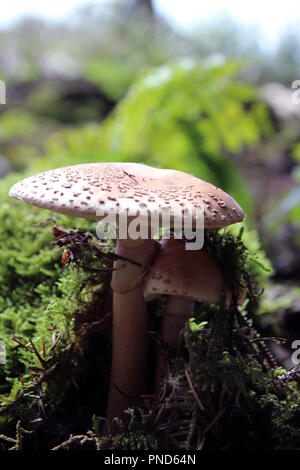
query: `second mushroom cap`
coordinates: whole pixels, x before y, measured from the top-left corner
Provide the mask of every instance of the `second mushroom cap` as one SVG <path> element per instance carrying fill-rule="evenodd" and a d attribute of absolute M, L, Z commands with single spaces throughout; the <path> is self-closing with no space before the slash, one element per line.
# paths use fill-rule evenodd
<path fill-rule="evenodd" d="M 224 287 L 224 279 L 220 268 L 210 255 L 205 250 L 191 251 L 186 250 L 183 240 L 162 240 L 160 243 L 160 252 L 152 266 L 146 279 L 144 285 L 144 297 L 149 302 L 159 295 L 178 296 L 185 297 L 194 300 L 199 299 L 217 304 L 221 301 Z"/>

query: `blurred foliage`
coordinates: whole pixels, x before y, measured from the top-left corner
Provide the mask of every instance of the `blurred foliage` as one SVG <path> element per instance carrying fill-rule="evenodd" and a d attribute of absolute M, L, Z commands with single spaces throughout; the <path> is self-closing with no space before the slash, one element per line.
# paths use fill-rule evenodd
<path fill-rule="evenodd" d="M 272 258 L 275 270 L 278 276 L 283 278 L 298 279 L 300 274 L 300 233 L 299 229 L 300 223 L 300 165 L 296 163 L 300 161 L 300 145 L 298 144 L 293 147 L 293 156 L 295 160 L 295 164 L 291 172 L 291 181 L 290 188 L 281 193 L 279 197 L 273 199 L 269 205 L 267 212 L 263 215 L 261 225 L 264 235 L 265 244 L 268 248 L 268 255 Z M 292 302 L 292 292 L 290 296 Z"/>
<path fill-rule="evenodd" d="M 293 154 L 298 164 L 293 170 L 292 175 L 297 186 L 294 190 L 292 190 L 288 197 L 289 201 L 288 205 L 287 203 L 289 216 L 291 221 L 299 226 L 300 224 L 300 142 L 296 145 L 295 145 Z M 300 238 L 299 240 L 299 246 L 300 244 Z"/>
<path fill-rule="evenodd" d="M 258 98 L 254 88 L 241 82 L 236 76 L 240 68 L 240 64 L 233 62 L 220 65 L 202 64 L 187 59 L 181 62 L 160 67 L 141 77 L 111 115 L 99 127 L 95 125 L 87 125 L 80 128 L 64 130 L 53 135 L 45 144 L 46 154 L 34 169 L 80 163 L 85 161 L 122 160 L 144 162 L 158 167 L 171 168 L 191 173 L 220 187 L 231 194 L 243 207 L 248 217 L 251 218 L 252 205 L 251 198 L 244 181 L 234 161 L 234 155 L 238 155 L 245 146 L 257 146 L 261 139 L 269 135 L 272 131 L 267 108 Z"/>
<path fill-rule="evenodd" d="M 30 113 L 23 109 L 11 109 L 6 111 L 0 115 L 0 139 L 2 140 L 12 138 L 24 137 L 37 131 L 38 127 L 38 123 L 35 117 Z"/>
<path fill-rule="evenodd" d="M 15 78 L 26 80 L 42 75 L 51 76 L 77 77 L 91 74 L 103 87 L 103 91 L 118 97 L 127 90 L 129 83 L 140 69 L 149 66 L 159 65 L 168 60 L 184 54 L 186 49 L 184 42 L 180 38 L 164 20 L 156 18 L 155 22 L 149 22 L 149 15 L 132 1 L 121 1 L 106 2 L 102 4 L 85 4 L 64 24 L 48 22 L 38 18 L 26 18 L 22 20 L 7 31 L 0 31 L 0 66 L 3 76 L 7 80 Z M 119 75 L 113 75 L 113 69 Z M 111 77 L 114 83 L 110 81 Z"/>
<path fill-rule="evenodd" d="M 123 97 L 134 80 L 134 73 L 128 64 L 117 61 L 109 60 L 92 60 L 87 63 L 84 75 L 91 81 L 100 85 L 100 88 L 104 90 L 107 96 L 114 100 L 118 100 Z"/>
<path fill-rule="evenodd" d="M 246 146 L 257 145 L 261 139 L 272 132 L 267 109 L 259 100 L 254 89 L 242 82 L 236 77 L 240 67 L 239 63 L 233 62 L 217 65 L 208 62 L 201 64 L 187 58 L 177 63 L 160 67 L 139 79 L 130 90 L 126 98 L 122 100 L 115 111 L 102 126 L 102 135 L 106 146 L 114 153 L 121 153 L 139 160 L 150 162 L 157 166 L 173 168 L 191 173 L 228 191 L 242 206 L 250 217 L 251 210 L 251 198 L 247 190 L 246 185 L 233 162 L 232 155 L 237 154 Z"/>
<path fill-rule="evenodd" d="M 284 195 L 276 205 L 274 209 L 270 214 L 266 215 L 265 220 L 269 228 L 273 230 L 278 229 L 278 227 L 283 225 L 289 223 L 295 224 L 296 226 L 300 226 L 300 143 L 297 143 L 293 148 L 293 156 L 298 165 L 293 168 L 291 174 L 294 184 L 292 188 L 284 194 Z M 299 244 L 300 246 L 300 239 Z"/>
<path fill-rule="evenodd" d="M 85 122 L 95 122 L 103 119 L 114 103 L 109 101 L 107 97 L 102 94 L 98 88 L 91 83 L 83 80 L 78 80 L 65 82 L 57 80 L 46 80 L 39 83 L 37 82 L 26 102 L 26 106 L 30 112 L 41 117 L 64 124 L 75 124 Z"/>
<path fill-rule="evenodd" d="M 108 95 L 115 98 L 123 96 L 140 69 L 159 65 L 167 61 L 189 55 L 200 60 L 217 53 L 227 59 L 246 59 L 245 80 L 254 82 L 279 81 L 289 86 L 300 74 L 299 64 L 300 46 L 299 28 L 297 24 L 290 24 L 282 33 L 277 43 L 269 48 L 259 28 L 246 26 L 225 13 L 217 15 L 210 20 L 202 21 L 190 31 L 176 31 L 168 21 L 156 14 L 151 15 L 134 0 L 111 0 L 103 3 L 85 3 L 63 23 L 48 22 L 38 18 L 25 18 L 5 30 L 0 30 L 0 62 L 1 78 L 8 80 L 28 80 L 41 75 L 52 76 L 77 77 L 85 74 L 100 84 Z"/>
<path fill-rule="evenodd" d="M 46 138 L 53 132 L 56 127 L 55 123 L 50 123 L 47 120 L 35 115 L 28 110 L 17 107 L 5 110 L 0 115 L 0 139 L 1 153 L 10 163 L 15 170 L 24 170 L 34 158 L 40 156 L 42 146 Z"/>

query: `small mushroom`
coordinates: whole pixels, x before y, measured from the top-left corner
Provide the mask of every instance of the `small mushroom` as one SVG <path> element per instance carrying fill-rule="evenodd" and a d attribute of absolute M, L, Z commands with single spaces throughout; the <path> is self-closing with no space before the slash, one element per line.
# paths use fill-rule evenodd
<path fill-rule="evenodd" d="M 168 239 L 160 241 L 160 251 L 151 267 L 144 284 L 144 296 L 147 301 L 151 301 L 159 295 L 168 295 L 163 314 L 161 333 L 163 343 L 173 348 L 177 346 L 178 336 L 188 318 L 192 317 L 195 301 L 200 300 L 219 304 L 224 296 L 224 279 L 220 268 L 209 253 L 203 250 L 193 251 L 186 250 L 183 240 Z M 157 359 L 155 382 L 155 396 L 158 397 L 161 387 L 161 383 L 166 373 L 167 362 L 164 355 L 159 353 Z"/>
<path fill-rule="evenodd" d="M 192 214 L 195 207 L 203 206 L 205 227 L 215 228 L 243 220 L 243 211 L 234 200 L 220 189 L 193 176 L 176 170 L 158 169 L 141 164 L 115 162 L 113 163 L 93 163 L 55 169 L 32 176 L 17 183 L 10 190 L 10 195 L 20 200 L 49 210 L 74 216 L 100 220 L 109 215 L 116 215 L 117 227 L 117 236 L 116 253 L 132 261 L 115 261 L 111 284 L 113 292 L 113 313 L 112 366 L 107 411 L 107 417 L 110 421 L 114 416 L 122 416 L 123 410 L 129 407 L 133 400 L 147 391 L 147 338 L 148 320 L 142 285 L 145 276 L 153 257 L 155 244 L 152 232 L 149 228 L 153 215 L 161 224 L 166 211 L 170 213 L 170 229 L 176 217 L 183 217 L 183 212 Z M 146 235 L 136 236 L 129 231 L 130 223 L 135 221 L 139 214 L 143 214 L 143 223 L 146 228 Z M 125 237 L 120 235 L 122 216 L 126 216 L 128 232 Z"/>
<path fill-rule="evenodd" d="M 175 239 L 161 242 L 161 248 L 160 252 L 151 268 L 144 286 L 144 296 L 147 301 L 158 294 L 165 294 L 169 295 L 164 314 L 162 329 L 162 341 L 170 346 L 176 347 L 179 332 L 183 327 L 188 317 L 192 315 L 195 300 L 199 299 L 218 304 L 221 300 L 223 293 L 225 297 L 225 305 L 229 306 L 232 296 L 230 291 L 223 292 L 224 288 L 223 276 L 220 268 L 209 254 L 203 250 L 186 251 L 183 242 Z M 209 191 L 203 181 L 198 187 L 197 195 L 201 194 L 200 200 L 204 211 L 204 217 L 203 224 L 206 229 L 215 229 L 242 221 L 244 217 L 242 209 L 230 196 L 211 184 Z M 162 379 L 165 375 L 166 360 L 160 353 L 158 356 L 155 383 L 155 394 L 157 399 L 159 393 Z M 237 301 L 241 303 L 246 294 L 246 289 Z M 178 199 L 181 203 L 186 201 L 181 200 L 179 194 Z"/>

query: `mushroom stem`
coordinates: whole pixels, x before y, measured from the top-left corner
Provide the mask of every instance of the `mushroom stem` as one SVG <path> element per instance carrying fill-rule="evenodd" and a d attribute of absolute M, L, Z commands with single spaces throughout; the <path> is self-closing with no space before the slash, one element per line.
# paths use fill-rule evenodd
<path fill-rule="evenodd" d="M 109 421 L 118 416 L 124 418 L 123 411 L 131 405 L 141 394 L 146 392 L 147 378 L 148 318 L 146 304 L 143 296 L 142 283 L 153 255 L 154 241 L 150 239 L 146 240 L 128 240 L 117 240 L 116 254 L 140 264 L 140 266 L 123 260 L 117 260 L 114 264 L 114 269 L 111 286 L 113 290 L 113 327 L 112 350 L 112 363 L 107 411 L 106 416 Z"/>
<path fill-rule="evenodd" d="M 163 343 L 165 343 L 168 348 L 175 349 L 177 345 L 180 331 L 182 330 L 187 320 L 192 316 L 195 302 L 194 300 L 181 296 L 171 296 L 168 297 L 163 314 L 163 318 L 161 330 L 161 338 Z M 158 400 L 160 395 L 162 382 L 167 375 L 168 359 L 162 352 L 159 352 L 157 356 L 154 389 L 156 400 Z"/>

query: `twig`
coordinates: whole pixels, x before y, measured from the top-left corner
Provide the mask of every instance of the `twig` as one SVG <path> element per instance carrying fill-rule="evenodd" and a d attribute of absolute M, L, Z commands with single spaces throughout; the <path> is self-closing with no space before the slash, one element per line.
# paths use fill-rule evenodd
<path fill-rule="evenodd" d="M 22 347 L 30 352 L 32 352 L 32 350 L 27 346 L 15 337 L 11 337 L 11 339 L 17 343 Z"/>
<path fill-rule="evenodd" d="M 198 405 L 202 412 L 205 409 L 199 397 L 196 392 L 191 380 L 190 376 L 187 369 L 185 367 L 185 374 L 189 385 L 193 395 Z"/>
<path fill-rule="evenodd" d="M 37 350 L 32 340 L 31 339 L 29 340 L 33 350 L 40 363 L 45 370 L 47 368 L 47 364 L 45 360 L 42 358 L 40 354 Z"/>
<path fill-rule="evenodd" d="M 288 381 L 295 381 L 300 382 L 300 369 L 298 368 L 293 368 L 280 376 L 276 377 L 276 379 L 275 380 L 279 382 Z"/>
<path fill-rule="evenodd" d="M 273 341 L 279 344 L 284 344 L 288 341 L 287 340 L 286 338 L 276 337 L 258 337 L 250 340 L 250 341 L 254 342 L 263 341 Z"/>
<path fill-rule="evenodd" d="M 55 451 L 60 450 L 67 448 L 71 444 L 79 440 L 80 445 L 84 445 L 87 442 L 94 442 L 96 447 L 96 438 L 95 434 L 91 431 L 87 431 L 87 435 L 70 435 L 69 439 L 52 448 L 51 451 Z"/>
<path fill-rule="evenodd" d="M 21 421 L 19 420 L 16 425 L 16 438 L 11 438 L 2 434 L 0 434 L 0 439 L 2 439 L 6 441 L 7 442 L 14 444 L 14 446 L 9 448 L 8 450 L 15 450 L 19 451 L 22 450 L 23 436 L 23 434 L 30 434 L 34 431 L 28 431 L 21 427 Z"/>
<path fill-rule="evenodd" d="M 21 392 L 20 392 L 14 400 L 8 404 L 0 408 L 0 416 L 8 412 L 12 408 L 21 400 L 23 399 L 26 394 L 30 393 L 37 387 L 45 381 L 47 381 L 49 377 L 55 370 L 58 364 L 59 363 L 56 363 L 52 366 L 42 374 L 36 382 L 34 382 L 32 386 L 26 388 Z"/>
<path fill-rule="evenodd" d="M 207 434 L 207 433 L 216 423 L 221 418 L 225 411 L 225 408 L 223 408 L 215 417 L 212 421 L 205 429 L 203 432 L 203 435 Z"/>

